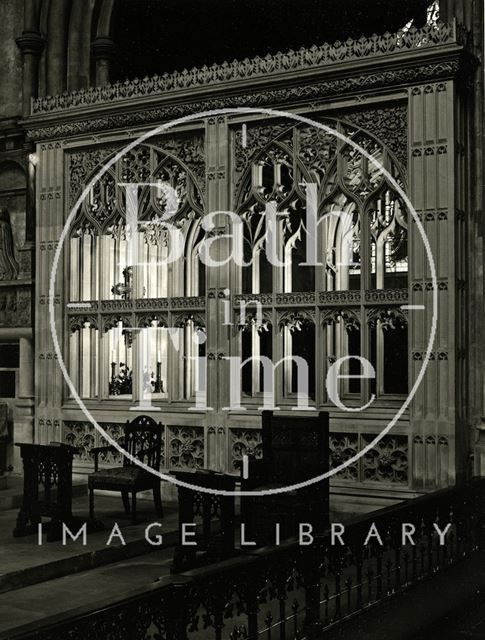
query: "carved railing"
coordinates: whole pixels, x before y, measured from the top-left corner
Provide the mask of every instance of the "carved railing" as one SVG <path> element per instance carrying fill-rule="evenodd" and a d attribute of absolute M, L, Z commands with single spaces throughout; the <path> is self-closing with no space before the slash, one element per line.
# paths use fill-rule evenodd
<path fill-rule="evenodd" d="M 95 105 L 108 104 L 121 100 L 150 97 L 187 89 L 244 80 L 282 73 L 310 69 L 320 66 L 328 66 L 416 50 L 421 50 L 449 44 L 459 44 L 465 41 L 465 37 L 455 22 L 448 24 L 441 23 L 427 25 L 419 29 L 411 28 L 406 32 L 388 33 L 328 44 L 270 55 L 206 66 L 141 79 L 137 79 L 55 96 L 40 97 L 32 101 L 32 114 L 47 113 L 67 109 L 89 107 Z"/>
<path fill-rule="evenodd" d="M 114 602 L 96 602 L 96 612 L 86 607 L 28 625 L 8 635 L 11 640 L 79 640 L 83 639 L 138 640 L 156 638 L 167 640 L 210 640 L 271 638 L 277 640 L 316 637 L 324 630 L 366 611 L 426 579 L 431 579 L 451 565 L 461 562 L 484 548 L 485 480 L 478 480 L 462 487 L 447 489 L 362 516 L 346 524 L 343 536 L 345 546 L 332 545 L 331 533 L 327 532 L 310 546 L 302 546 L 293 540 L 278 546 L 251 551 L 232 560 L 166 578 L 143 590 L 139 590 Z M 402 523 L 407 523 L 409 534 L 412 524 L 414 545 L 403 546 Z M 369 544 L 363 545 L 373 523 L 382 543 L 371 535 Z M 443 532 L 450 524 L 442 547 L 436 526 Z"/>

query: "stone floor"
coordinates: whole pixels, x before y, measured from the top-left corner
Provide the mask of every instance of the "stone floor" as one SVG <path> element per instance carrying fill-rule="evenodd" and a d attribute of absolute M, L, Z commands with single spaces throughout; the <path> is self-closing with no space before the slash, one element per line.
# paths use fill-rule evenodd
<path fill-rule="evenodd" d="M 88 533 L 86 546 L 79 540 L 63 546 L 61 542 L 46 542 L 45 535 L 40 546 L 36 535 L 13 539 L 12 533 L 21 497 L 22 487 L 19 479 L 9 479 L 10 488 L 0 493 L 0 639 L 9 637 L 13 629 L 41 619 L 85 606 L 96 608 L 100 601 L 114 601 L 140 587 L 148 586 L 157 579 L 169 575 L 174 546 L 177 540 L 178 511 L 175 502 L 164 502 L 165 515 L 162 521 L 162 531 L 153 529 L 153 535 L 163 534 L 163 545 L 154 548 L 147 541 L 145 535 L 147 525 L 158 521 L 152 500 L 138 499 L 138 525 L 131 525 L 130 516 L 125 514 L 119 494 L 97 495 L 95 500 L 96 516 L 104 523 L 104 530 Z M 86 518 L 89 512 L 85 481 L 75 485 L 74 514 Z M 126 545 L 115 537 L 108 548 L 107 541 L 115 523 L 119 523 Z M 343 521 L 340 513 L 337 520 Z"/>
<path fill-rule="evenodd" d="M 162 529 L 153 528 L 153 537 L 160 532 L 163 536 L 162 546 L 158 547 L 150 546 L 144 534 L 149 523 L 161 521 L 156 514 L 151 500 L 138 500 L 138 524 L 132 525 L 129 516 L 124 513 L 120 497 L 97 495 L 95 502 L 97 517 L 103 522 L 104 530 L 88 533 L 86 547 L 81 540 L 71 541 L 64 547 L 61 541 L 47 542 L 44 536 L 40 547 L 36 534 L 20 538 L 13 538 L 12 534 L 18 510 L 10 508 L 0 508 L 0 633 L 41 618 L 92 603 L 94 607 L 100 598 L 115 598 L 143 585 L 148 585 L 157 578 L 169 573 L 173 550 L 177 537 L 178 512 L 174 503 L 164 503 L 165 514 L 162 520 Z M 88 503 L 85 485 L 82 494 L 73 500 L 74 514 L 85 518 L 88 513 Z M 115 536 L 109 548 L 107 542 L 115 522 L 118 523 L 126 544 Z"/>
<path fill-rule="evenodd" d="M 169 574 L 173 551 L 169 548 L 163 548 L 157 551 L 134 558 L 121 561 L 86 571 L 0 594 L 0 639 L 6 632 L 22 625 L 83 606 L 92 605 L 94 610 L 99 600 L 115 599 L 128 594 L 137 587 L 148 586 L 158 578 Z"/>

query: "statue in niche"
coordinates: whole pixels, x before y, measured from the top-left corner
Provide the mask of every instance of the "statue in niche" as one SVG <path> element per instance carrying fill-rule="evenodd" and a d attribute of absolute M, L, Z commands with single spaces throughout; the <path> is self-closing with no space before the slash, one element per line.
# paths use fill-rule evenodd
<path fill-rule="evenodd" d="M 9 213 L 7 209 L 0 209 L 0 280 L 15 280 L 18 274 L 19 266 L 14 255 L 14 246 L 12 230 Z"/>

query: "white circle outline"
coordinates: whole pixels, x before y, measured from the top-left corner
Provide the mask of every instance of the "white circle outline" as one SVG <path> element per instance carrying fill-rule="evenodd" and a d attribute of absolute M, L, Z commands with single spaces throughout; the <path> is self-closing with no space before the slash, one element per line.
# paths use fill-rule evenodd
<path fill-rule="evenodd" d="M 106 163 L 87 185 L 73 207 L 64 225 L 54 256 L 51 270 L 49 290 L 49 322 L 57 360 L 70 391 L 85 415 L 102 436 L 125 457 L 146 471 L 178 486 L 210 494 L 228 496 L 260 496 L 281 494 L 300 489 L 331 477 L 355 462 L 373 448 L 393 427 L 409 405 L 423 379 L 431 355 L 431 351 L 436 335 L 438 306 L 436 269 L 429 241 L 419 217 L 407 195 L 390 173 L 360 145 L 342 133 L 337 131 L 326 125 L 297 114 L 270 109 L 247 107 L 222 108 L 187 115 L 159 126 L 152 130 L 143 134 L 125 147 Z M 70 226 L 79 208 L 91 189 L 110 167 L 133 148 L 153 136 L 184 123 L 225 114 L 260 114 L 291 119 L 313 126 L 339 138 L 356 149 L 384 174 L 406 204 L 414 219 L 423 240 L 430 269 L 433 292 L 432 300 L 433 312 L 430 335 L 422 366 L 413 386 L 406 399 L 386 427 L 369 443 L 355 455 L 338 466 L 319 476 L 289 486 L 257 491 L 230 491 L 214 489 L 191 484 L 153 469 L 126 451 L 108 434 L 101 428 L 79 396 L 69 376 L 63 360 L 55 327 L 54 308 L 54 295 L 57 271 L 61 252 Z"/>

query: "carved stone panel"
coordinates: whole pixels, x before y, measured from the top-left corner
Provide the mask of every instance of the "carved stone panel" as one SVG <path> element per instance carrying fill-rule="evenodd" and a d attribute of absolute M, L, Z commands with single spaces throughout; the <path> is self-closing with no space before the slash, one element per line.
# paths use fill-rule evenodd
<path fill-rule="evenodd" d="M 330 436 L 330 469 L 333 469 L 343 464 L 358 453 L 359 445 L 359 436 L 355 433 L 332 433 Z M 352 480 L 357 481 L 359 478 L 359 468 L 358 461 L 349 465 L 335 476 L 336 479 L 345 480 Z"/>
<path fill-rule="evenodd" d="M 63 442 L 77 448 L 79 452 L 74 459 L 78 464 L 93 464 L 93 458 L 90 453 L 94 447 L 106 446 L 110 444 L 98 431 L 91 422 L 85 421 L 64 421 L 62 437 Z M 106 422 L 100 422 L 99 424 L 107 434 L 121 446 L 123 446 L 124 423 Z M 107 452 L 100 456 L 100 465 L 112 466 L 121 465 L 123 456 L 118 452 Z M 161 467 L 165 467 L 165 444 L 164 437 L 162 437 Z"/>
<path fill-rule="evenodd" d="M 262 437 L 260 429 L 250 429 L 236 428 L 230 430 L 231 464 L 232 471 L 240 469 L 243 456 L 253 456 L 257 459 L 262 459 Z"/>
<path fill-rule="evenodd" d="M 170 469 L 194 469 L 204 467 L 204 430 L 202 427 L 180 426 L 168 426 L 168 460 Z"/>
<path fill-rule="evenodd" d="M 408 435 L 386 435 L 368 452 L 334 476 L 335 480 L 348 480 L 361 483 L 366 482 L 376 482 L 389 485 L 408 485 L 410 480 L 409 467 L 409 458 Z M 371 442 L 377 434 L 362 434 L 347 432 L 338 432 L 330 434 L 330 468 L 333 469 L 348 461 Z"/>
<path fill-rule="evenodd" d="M 408 437 L 399 435 L 386 435 L 369 451 L 363 457 L 363 481 L 381 482 L 395 484 L 407 484 L 409 476 L 408 451 Z M 362 446 L 367 446 L 375 436 L 372 435 L 362 436 Z"/>

